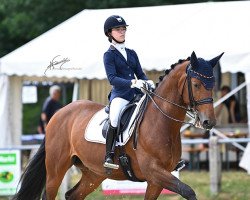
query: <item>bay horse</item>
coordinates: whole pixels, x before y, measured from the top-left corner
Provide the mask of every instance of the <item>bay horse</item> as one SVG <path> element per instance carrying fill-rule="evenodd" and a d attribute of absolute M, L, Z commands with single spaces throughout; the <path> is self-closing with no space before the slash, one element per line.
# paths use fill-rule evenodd
<path fill-rule="evenodd" d="M 147 186 L 144 198 L 146 200 L 156 200 L 164 188 L 179 194 L 186 199 L 193 200 L 197 199 L 194 190 L 190 187 L 171 174 L 177 165 L 181 157 L 181 141 L 180 128 L 185 119 L 186 111 L 190 110 L 197 114 L 199 122 L 205 129 L 211 129 L 216 123 L 213 106 L 212 92 L 212 88 L 206 89 L 207 81 L 214 82 L 213 76 L 207 76 L 212 73 L 214 67 L 222 55 L 216 57 L 207 62 L 201 58 L 197 58 L 193 51 L 191 58 L 180 61 L 172 66 L 170 70 L 166 70 L 165 75 L 161 77 L 157 87 L 153 93 L 146 93 L 151 97 L 148 103 L 142 120 L 138 129 L 138 141 L 136 150 L 133 149 L 133 143 L 131 138 L 124 147 L 131 160 L 131 165 L 135 175 L 138 179 L 147 182 Z M 67 170 L 74 165 L 79 168 L 82 174 L 81 178 L 77 184 L 65 194 L 65 198 L 69 200 L 74 200 L 83 199 L 92 192 L 107 178 L 118 180 L 125 180 L 127 179 L 120 167 L 118 170 L 113 170 L 113 174 L 107 175 L 103 166 L 103 161 L 105 154 L 105 145 L 86 141 L 83 135 L 86 127 L 93 115 L 105 106 L 86 100 L 80 100 L 72 103 L 59 110 L 52 118 L 46 128 L 46 136 L 37 153 L 25 169 L 20 181 L 21 185 L 19 190 L 13 199 L 16 200 L 38 200 L 42 197 L 48 200 L 55 200 L 60 185 Z M 117 151 L 114 162 L 117 163 Z"/>

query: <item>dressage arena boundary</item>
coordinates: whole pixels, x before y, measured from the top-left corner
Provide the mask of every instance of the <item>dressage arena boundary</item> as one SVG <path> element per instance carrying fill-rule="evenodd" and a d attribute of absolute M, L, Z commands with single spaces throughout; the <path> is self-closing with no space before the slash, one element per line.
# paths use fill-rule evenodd
<path fill-rule="evenodd" d="M 209 160 L 210 186 L 210 190 L 212 194 L 217 194 L 220 192 L 221 182 L 221 167 L 222 163 L 220 153 L 220 144 L 233 143 L 231 144 L 246 143 L 250 142 L 250 138 L 225 138 L 221 139 L 220 140 L 218 136 L 212 136 L 208 139 L 182 139 L 182 144 L 188 144 L 192 145 L 197 144 L 209 144 Z M 31 150 L 31 151 L 34 156 L 34 152 L 38 149 L 40 145 L 39 144 L 35 144 L 33 145 L 23 145 L 11 146 L 1 147 L 0 150 L 10 151 L 13 150 L 18 150 L 22 151 L 27 150 Z M 64 195 L 69 188 L 70 177 L 73 170 L 69 170 L 65 176 L 60 189 L 60 197 L 61 195 L 64 199 Z M 77 170 L 73 168 L 74 172 Z"/>

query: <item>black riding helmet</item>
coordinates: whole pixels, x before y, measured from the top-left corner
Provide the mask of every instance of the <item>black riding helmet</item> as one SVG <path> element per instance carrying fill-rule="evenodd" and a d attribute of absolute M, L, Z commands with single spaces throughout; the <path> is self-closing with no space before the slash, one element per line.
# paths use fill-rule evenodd
<path fill-rule="evenodd" d="M 119 27 L 128 26 L 125 21 L 121 16 L 117 15 L 113 15 L 109 17 L 108 17 L 105 22 L 104 25 L 104 32 L 107 37 L 108 37 L 110 42 L 111 42 L 111 39 L 115 39 L 108 34 L 109 33 L 110 33 L 113 27 L 114 28 Z"/>

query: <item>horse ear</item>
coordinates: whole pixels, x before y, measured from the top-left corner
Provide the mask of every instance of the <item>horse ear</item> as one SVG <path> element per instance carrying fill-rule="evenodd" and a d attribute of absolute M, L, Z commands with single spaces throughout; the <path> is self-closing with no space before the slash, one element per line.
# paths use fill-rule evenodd
<path fill-rule="evenodd" d="M 211 65 L 212 67 L 216 67 L 215 66 L 218 62 L 224 53 L 225 52 L 222 53 L 218 56 L 214 58 L 209 61 L 208 61 Z"/>
<path fill-rule="evenodd" d="M 191 55 L 190 61 L 191 63 L 191 65 L 193 69 L 199 66 L 198 60 L 194 51 L 193 51 Z"/>

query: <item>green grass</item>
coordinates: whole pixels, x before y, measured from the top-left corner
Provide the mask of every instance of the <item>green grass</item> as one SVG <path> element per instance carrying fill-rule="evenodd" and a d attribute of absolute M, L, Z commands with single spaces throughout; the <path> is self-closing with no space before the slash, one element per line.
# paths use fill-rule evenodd
<path fill-rule="evenodd" d="M 210 194 L 210 183 L 209 172 L 205 171 L 197 172 L 184 171 L 180 173 L 180 178 L 183 182 L 187 184 L 193 188 L 197 195 L 197 199 L 202 200 L 250 200 L 250 176 L 245 172 L 241 171 L 237 171 L 223 172 L 222 177 L 221 191 L 217 196 Z M 104 196 L 103 197 L 100 186 L 96 191 L 88 196 L 85 200 L 143 200 L 143 196 L 126 196 L 128 195 L 109 197 L 111 196 Z M 182 200 L 183 198 L 179 195 L 160 195 L 159 200 Z"/>
<path fill-rule="evenodd" d="M 180 174 L 180 178 L 183 182 L 187 184 L 193 188 L 197 195 L 197 199 L 202 200 L 250 200 L 250 175 L 247 175 L 247 173 L 242 171 L 231 171 L 222 173 L 222 177 L 221 192 L 215 196 L 210 193 L 210 183 L 209 172 L 205 171 L 198 172 L 182 171 Z M 143 196 L 131 196 L 127 195 L 117 196 L 102 196 L 101 186 L 98 189 L 87 197 L 86 200 L 143 200 Z M 159 200 L 184 200 L 178 195 L 160 195 Z M 72 185 L 76 183 L 79 179 L 79 175 L 73 177 L 72 181 Z M 1 198 L 0 196 L 0 200 L 5 200 L 8 198 Z"/>

